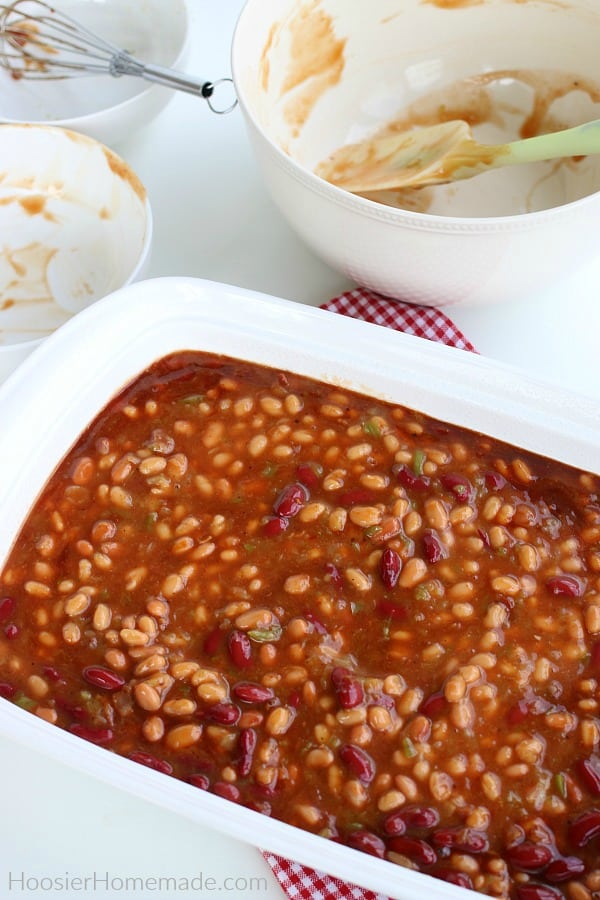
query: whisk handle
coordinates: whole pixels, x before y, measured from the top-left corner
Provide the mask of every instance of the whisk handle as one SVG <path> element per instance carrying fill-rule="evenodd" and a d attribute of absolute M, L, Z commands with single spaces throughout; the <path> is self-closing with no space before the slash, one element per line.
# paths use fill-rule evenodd
<path fill-rule="evenodd" d="M 111 61 L 110 71 L 113 76 L 128 75 L 134 75 L 151 82 L 198 96 L 206 100 L 213 111 L 219 114 L 230 112 L 237 104 L 237 97 L 227 106 L 223 108 L 216 106 L 212 100 L 215 88 L 224 83 L 234 84 L 231 78 L 222 78 L 214 82 L 205 80 L 168 68 L 152 64 L 146 64 L 125 53 L 116 55 Z"/>

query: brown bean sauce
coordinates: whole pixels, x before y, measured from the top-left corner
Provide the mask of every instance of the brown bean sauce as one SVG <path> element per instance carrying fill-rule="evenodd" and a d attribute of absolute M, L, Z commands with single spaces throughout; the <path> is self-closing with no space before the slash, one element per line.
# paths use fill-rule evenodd
<path fill-rule="evenodd" d="M 0 577 L 0 695 L 49 723 L 168 775 L 332 840 L 492 896 L 526 898 L 589 896 L 600 889 L 600 511 L 598 477 L 410 410 L 300 376 L 218 356 L 186 351 L 158 361 L 97 415 L 53 474 L 21 529 Z"/>

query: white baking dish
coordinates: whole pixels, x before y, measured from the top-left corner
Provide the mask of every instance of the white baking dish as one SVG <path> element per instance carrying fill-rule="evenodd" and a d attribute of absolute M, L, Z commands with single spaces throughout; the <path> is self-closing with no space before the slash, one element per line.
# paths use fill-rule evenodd
<path fill-rule="evenodd" d="M 402 404 L 586 469 L 596 468 L 600 446 L 600 405 L 539 382 L 516 370 L 472 354 L 319 310 L 236 288 L 190 278 L 163 278 L 134 284 L 102 300 L 68 322 L 28 358 L 0 389 L 0 473 L 0 565 L 4 562 L 22 522 L 50 474 L 85 427 L 115 393 L 157 358 L 180 349 L 208 350 L 316 377 Z M 290 827 L 98 748 L 42 721 L 7 701 L 0 700 L 0 733 L 94 777 L 208 827 L 401 900 L 419 900 L 423 897 L 457 898 L 477 895 Z"/>

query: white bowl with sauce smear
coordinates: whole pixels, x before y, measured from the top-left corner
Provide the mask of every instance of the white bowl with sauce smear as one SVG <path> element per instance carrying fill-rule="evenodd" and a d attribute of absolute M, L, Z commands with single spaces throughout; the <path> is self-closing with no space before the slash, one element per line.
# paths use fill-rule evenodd
<path fill-rule="evenodd" d="M 0 69 L 0 121 L 12 123 L 28 122 L 62 126 L 88 135 L 112 148 L 156 117 L 175 95 L 173 90 L 134 77 L 112 77 L 108 74 L 90 75 L 59 80 L 39 79 L 14 79 L 10 72 Z M 59 9 L 93 32 L 131 53 L 142 61 L 181 70 L 188 57 L 190 8 L 187 0 L 136 0 L 132 3 L 121 0 L 60 0 Z M 23 13 L 27 13 L 27 3 L 19 8 Z"/>
<path fill-rule="evenodd" d="M 511 167 L 454 184 L 368 197 L 354 196 L 316 177 L 313 169 L 336 148 L 386 130 L 400 130 L 456 118 L 467 119 L 477 140 L 494 144 L 564 128 L 600 117 L 600 56 L 596 48 L 600 25 L 600 4 L 593 0 L 374 0 L 367 6 L 340 0 L 248 0 L 239 20 L 232 49 L 234 80 L 256 157 L 273 198 L 298 235 L 329 264 L 362 285 L 394 298 L 436 306 L 527 300 L 598 254 L 595 226 L 600 215 L 600 156 Z"/>
<path fill-rule="evenodd" d="M 145 275 L 152 239 L 152 215 L 145 188 L 130 167 L 112 151 L 91 138 L 66 129 L 48 126 L 0 124 L 0 382 L 44 339 L 75 314 L 98 299 Z"/>

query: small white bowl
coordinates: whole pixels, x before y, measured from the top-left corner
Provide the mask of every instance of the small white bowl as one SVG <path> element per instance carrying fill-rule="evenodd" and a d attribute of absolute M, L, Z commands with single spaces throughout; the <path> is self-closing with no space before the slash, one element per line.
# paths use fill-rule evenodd
<path fill-rule="evenodd" d="M 58 80 L 14 79 L 9 72 L 0 69 L 0 122 L 30 122 L 57 125 L 84 133 L 109 146 L 114 146 L 153 119 L 174 96 L 173 90 L 132 77 L 88 76 Z M 60 0 L 59 9 L 89 29 L 145 62 L 176 69 L 182 69 L 187 58 L 189 34 L 189 15 L 188 0 L 139 0 L 133 3 L 116 0 Z M 20 9 L 24 14 L 28 9 L 25 3 Z"/>
<path fill-rule="evenodd" d="M 551 131 L 600 117 L 600 58 L 597 47 L 600 19 L 599 0 L 557 0 L 454 2 L 446 0 L 374 0 L 366 8 L 346 0 L 247 0 L 237 26 L 232 49 L 233 76 L 257 159 L 273 199 L 300 237 L 332 266 L 360 284 L 397 299 L 432 305 L 483 304 L 527 300 L 598 254 L 597 224 L 600 213 L 600 157 L 504 168 L 452 185 L 413 191 L 399 201 L 401 208 L 352 195 L 315 176 L 314 168 L 339 147 L 375 133 L 393 121 L 405 128 L 446 118 L 465 118 L 474 123 L 473 134 L 487 144 L 517 139 L 522 131 Z"/>
<path fill-rule="evenodd" d="M 152 214 L 145 188 L 130 167 L 110 149 L 85 135 L 52 126 L 0 124 L 0 380 L 6 377 L 47 335 L 92 302 L 145 275 L 152 241 Z"/>

